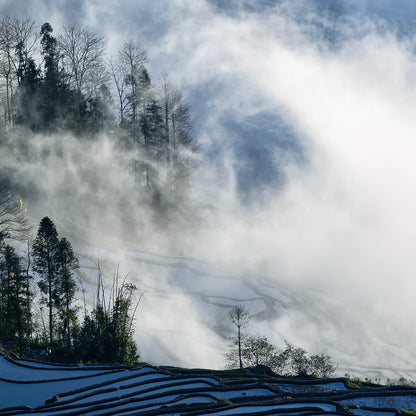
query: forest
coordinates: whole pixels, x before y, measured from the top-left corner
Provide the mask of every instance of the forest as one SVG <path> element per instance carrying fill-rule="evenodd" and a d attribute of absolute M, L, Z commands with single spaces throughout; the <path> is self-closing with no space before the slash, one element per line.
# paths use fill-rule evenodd
<path fill-rule="evenodd" d="M 40 153 L 62 153 L 61 143 L 71 137 L 81 148 L 83 144 L 97 142 L 104 134 L 111 142 L 112 148 L 126 155 L 125 172 L 135 184 L 140 204 L 147 207 L 160 218 L 182 204 L 186 197 L 198 150 L 197 140 L 193 136 L 193 121 L 190 108 L 179 90 L 164 73 L 157 83 L 153 83 L 147 67 L 147 53 L 140 43 L 130 40 L 124 42 L 112 57 L 106 50 L 106 41 L 104 37 L 79 26 L 64 26 L 57 34 L 49 23 L 38 24 L 32 19 L 21 20 L 13 17 L 4 17 L 0 22 L 0 145 L 2 155 L 12 154 L 19 163 L 31 163 L 36 151 L 36 137 L 58 137 Z M 39 350 L 50 359 L 63 362 L 84 361 L 131 363 L 139 358 L 133 338 L 133 311 L 137 287 L 117 277 L 107 298 L 103 291 L 91 312 L 84 311 L 83 321 L 79 321 L 79 310 L 74 306 L 77 284 L 74 273 L 80 266 L 68 238 L 59 238 L 54 222 L 47 215 L 41 220 L 37 234 L 33 235 L 26 207 L 28 198 L 37 199 L 32 187 L 18 181 L 18 165 L 11 169 L 3 164 L 0 168 L 0 343 L 21 355 L 34 354 Z M 31 316 L 35 291 L 42 304 L 42 317 Z M 27 242 L 27 253 L 17 252 L 14 241 Z"/>
<path fill-rule="evenodd" d="M 133 336 L 137 287 L 116 275 L 110 292 L 107 297 L 100 278 L 98 282 L 96 299 L 92 309 L 88 311 L 85 304 L 82 319 L 80 319 L 81 307 L 76 305 L 76 295 L 79 285 L 75 272 L 81 266 L 68 238 L 59 238 L 55 225 L 49 217 L 45 217 L 41 220 L 35 239 L 28 245 L 25 259 L 11 244 L 5 241 L 9 235 L 4 227 L 0 236 L 0 344 L 20 356 L 62 362 L 107 362 L 129 364 L 137 362 L 139 356 Z M 14 217 L 12 222 L 8 222 L 15 231 L 26 223 L 22 217 Z M 34 316 L 33 302 L 40 302 L 40 316 Z"/>
<path fill-rule="evenodd" d="M 34 20 L 5 17 L 0 23 L 0 143 L 2 152 L 18 153 L 22 160 L 31 156 L 30 139 L 35 136 L 71 135 L 81 142 L 97 140 L 102 134 L 108 136 L 116 149 L 129 155 L 125 168 L 134 179 L 146 202 L 157 208 L 181 200 L 186 193 L 192 173 L 198 148 L 197 140 L 193 137 L 193 120 L 190 108 L 179 89 L 174 86 L 167 74 L 163 73 L 158 82 L 153 84 L 147 66 L 147 53 L 140 43 L 131 40 L 124 42 L 112 57 L 107 51 L 104 37 L 77 26 L 63 27 L 57 35 L 49 23 L 43 23 L 39 28 Z M 10 177 L 13 173 L 1 170 L 3 183 L 13 182 Z M 21 142 L 23 136 L 29 143 Z"/>

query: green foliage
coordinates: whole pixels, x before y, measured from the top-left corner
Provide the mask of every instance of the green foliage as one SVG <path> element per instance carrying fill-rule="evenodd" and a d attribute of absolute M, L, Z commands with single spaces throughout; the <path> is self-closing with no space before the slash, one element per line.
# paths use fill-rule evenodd
<path fill-rule="evenodd" d="M 323 354 L 310 354 L 305 350 L 303 348 L 295 347 L 287 342 L 285 342 L 286 346 L 279 356 L 279 362 L 275 369 L 276 372 L 293 375 L 322 377 L 326 378 L 332 376 L 335 372 L 336 368 L 329 355 Z"/>
<path fill-rule="evenodd" d="M 317 354 L 310 356 L 309 360 L 310 364 L 310 368 L 312 375 L 317 377 L 324 378 L 332 377 L 336 369 L 336 367 L 329 355 L 322 353 L 321 354 Z"/>
<path fill-rule="evenodd" d="M 38 285 L 43 296 L 42 302 L 47 306 L 49 313 L 49 330 L 47 338 L 32 340 L 32 319 L 31 308 L 32 294 L 29 288 L 29 269 L 25 272 L 21 265 L 21 259 L 10 245 L 6 244 L 0 235 L 0 341 L 10 349 L 20 354 L 25 354 L 27 348 L 29 352 L 41 349 L 46 353 L 40 357 L 51 361 L 68 362 L 85 361 L 83 362 L 134 364 L 140 358 L 133 338 L 134 330 L 133 322 L 138 303 L 136 303 L 137 288 L 125 279 L 120 283 L 118 273 L 115 274 L 112 289 L 106 300 L 101 278 L 98 291 L 100 295 L 96 306 L 91 313 L 86 315 L 82 323 L 78 323 L 77 308 L 73 307 L 77 286 L 73 273 L 79 266 L 79 261 L 73 250 L 70 242 L 65 238 L 59 239 L 55 225 L 49 217 L 44 217 L 40 222 L 36 238 L 33 243 L 31 252 L 33 256 L 33 270 L 38 274 Z"/>
<path fill-rule="evenodd" d="M 257 335 L 258 336 L 243 336 L 241 340 L 241 356 L 244 367 L 252 367 L 260 365 L 264 365 L 274 369 L 277 366 L 280 358 L 278 350 L 274 345 L 270 343 L 266 337 Z M 227 362 L 226 367 L 230 369 L 240 368 L 239 353 L 239 347 L 238 338 L 234 337 L 232 340 L 232 345 L 229 351 L 225 354 L 226 362 Z"/>
<path fill-rule="evenodd" d="M 334 374 L 336 367 L 329 356 L 325 354 L 319 354 L 311 355 L 305 350 L 294 346 L 286 342 L 286 346 L 284 350 L 280 350 L 270 342 L 265 336 L 254 336 L 242 337 L 241 341 L 242 361 L 245 367 L 251 367 L 259 365 L 264 365 L 269 367 L 275 372 L 281 374 L 295 376 L 310 376 L 326 378 Z M 239 368 L 238 339 L 239 338 L 235 337 L 229 350 L 225 355 L 226 363 L 226 368 L 231 369 Z"/>
<path fill-rule="evenodd" d="M 348 379 L 348 383 L 353 387 L 360 388 L 362 385 L 362 381 L 359 377 L 353 376 L 349 375 L 351 374 L 346 373 L 344 376 Z"/>
<path fill-rule="evenodd" d="M 57 278 L 57 264 L 56 259 L 59 240 L 55 225 L 49 217 L 44 217 L 40 222 L 36 238 L 32 247 L 32 254 L 34 261 L 33 270 L 38 273 L 40 278 L 38 284 L 39 288 L 44 296 L 42 302 L 48 307 L 49 315 L 49 342 L 52 346 L 54 339 L 53 329 L 54 327 L 54 311 L 59 305 L 59 288 Z"/>
<path fill-rule="evenodd" d="M 413 380 L 406 379 L 405 377 L 400 377 L 399 379 L 394 381 L 394 385 L 407 386 L 415 387 L 416 386 L 416 382 Z"/>
<path fill-rule="evenodd" d="M 250 336 L 245 338 L 243 342 L 243 349 L 242 354 L 244 362 L 249 366 L 265 365 L 271 367 L 276 366 L 277 354 L 277 350 L 275 346 L 269 342 L 265 336 Z"/>
<path fill-rule="evenodd" d="M 7 44 L 0 43 L 0 65 L 3 69 L 0 75 L 3 87 L 0 92 L 4 112 L 0 112 L 0 135 L 4 136 L 5 151 L 22 152 L 13 136 L 28 137 L 24 145 L 26 156 L 31 153 L 32 133 L 50 134 L 69 133 L 81 140 L 94 140 L 104 133 L 113 140 L 114 147 L 129 152 L 126 166 L 136 183 L 143 201 L 153 209 L 159 222 L 174 220 L 183 215 L 185 204 L 189 199 L 190 180 L 196 164 L 197 143 L 192 134 L 193 124 L 190 108 L 179 90 L 170 83 L 165 75 L 160 83 L 154 83 L 146 67 L 146 53 L 139 43 L 129 41 L 121 46 L 117 55 L 110 63 L 105 64 L 104 38 L 80 27 L 65 27 L 56 35 L 50 23 L 42 23 L 40 32 L 35 33 L 35 22 L 30 19 L 25 23 L 16 19 L 3 18 L 0 22 L 0 37 L 10 35 Z M 13 172 L 6 172 L 11 178 Z"/>
<path fill-rule="evenodd" d="M 104 363 L 133 364 L 137 362 L 139 358 L 136 345 L 133 339 L 134 330 L 133 323 L 134 316 L 133 303 L 137 289 L 135 286 L 124 281 L 120 288 L 117 287 L 117 277 L 115 277 L 115 286 L 113 285 L 114 292 L 110 297 L 109 303 L 106 308 L 104 299 L 95 307 L 92 313 L 86 316 L 76 337 L 76 341 L 75 349 L 77 358 L 85 362 Z"/>
<path fill-rule="evenodd" d="M 43 302 L 48 307 L 49 315 L 49 345 L 54 347 L 54 351 L 58 353 L 59 349 L 63 350 L 62 343 L 66 342 L 66 350 L 71 350 L 71 331 L 76 325 L 76 311 L 72 306 L 75 296 L 77 288 L 76 282 L 73 276 L 73 271 L 79 268 L 79 263 L 70 243 L 66 238 L 58 239 L 58 233 L 52 220 L 45 216 L 40 223 L 36 239 L 33 244 L 32 251 L 34 262 L 33 270 L 39 274 L 38 285 L 43 295 Z"/>
<path fill-rule="evenodd" d="M 70 243 L 66 238 L 62 238 L 58 243 L 55 256 L 56 266 L 56 272 L 58 277 L 57 284 L 57 295 L 56 304 L 59 310 L 59 315 L 63 328 L 62 333 L 64 338 L 66 338 L 67 349 L 71 349 L 71 327 L 76 326 L 76 311 L 71 307 L 75 297 L 77 286 L 76 282 L 73 276 L 73 271 L 79 268 L 79 262 L 74 252 Z"/>
<path fill-rule="evenodd" d="M 31 306 L 32 294 L 29 287 L 30 276 L 26 275 L 23 270 L 21 265 L 21 261 L 14 248 L 7 244 L 0 250 L 0 340 L 8 344 L 9 349 L 12 345 L 15 352 L 19 353 L 23 352 L 27 340 L 30 336 L 32 329 L 32 323 Z"/>

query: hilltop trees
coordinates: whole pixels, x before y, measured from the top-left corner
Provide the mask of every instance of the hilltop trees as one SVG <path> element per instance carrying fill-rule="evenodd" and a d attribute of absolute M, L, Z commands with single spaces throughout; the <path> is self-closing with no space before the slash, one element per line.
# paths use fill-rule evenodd
<path fill-rule="evenodd" d="M 37 30 L 34 21 L 4 18 L 0 23 L 0 131 L 11 151 L 21 141 L 12 140 L 14 134 L 26 138 L 25 153 L 30 154 L 32 133 L 47 135 L 54 133 L 68 133 L 80 140 L 95 140 L 103 134 L 112 139 L 116 152 L 120 152 L 128 170 L 136 183 L 141 202 L 157 209 L 157 219 L 164 220 L 163 215 L 182 211 L 187 200 L 198 147 L 192 132 L 193 120 L 190 108 L 182 94 L 165 73 L 159 82 L 154 83 L 147 66 L 147 54 L 140 42 L 129 40 L 122 43 L 117 54 L 110 59 L 106 59 L 105 41 L 103 37 L 80 26 L 64 26 L 57 34 L 51 24 L 45 21 Z"/>
<path fill-rule="evenodd" d="M 16 98 L 16 92 L 17 86 L 21 81 L 21 75 L 28 62 L 28 56 L 33 49 L 36 42 L 36 37 L 33 30 L 35 22 L 31 19 L 21 20 L 15 18 L 5 17 L 0 22 L 0 73 L 4 81 L 4 94 L 1 101 L 4 109 L 3 124 L 3 128 L 7 130 L 14 127 L 16 119 L 16 109 L 17 105 Z"/>
<path fill-rule="evenodd" d="M 69 87 L 74 90 L 79 94 L 83 94 L 88 99 L 94 96 L 98 91 L 102 85 L 108 83 L 109 74 L 105 67 L 104 58 L 104 38 L 79 26 L 65 26 L 58 38 L 58 45 L 62 55 L 62 62 Z"/>

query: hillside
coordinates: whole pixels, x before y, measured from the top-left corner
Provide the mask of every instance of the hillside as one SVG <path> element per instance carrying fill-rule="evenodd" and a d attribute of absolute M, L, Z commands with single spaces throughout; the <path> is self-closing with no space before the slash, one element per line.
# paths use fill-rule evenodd
<path fill-rule="evenodd" d="M 98 271 L 98 260 L 107 287 L 111 287 L 111 279 L 117 267 L 121 276 L 126 276 L 145 293 L 138 309 L 136 323 L 136 337 L 142 359 L 153 364 L 186 367 L 224 368 L 223 354 L 228 350 L 230 336 L 234 336 L 234 329 L 228 317 L 229 310 L 236 304 L 242 304 L 252 316 L 247 332 L 253 334 L 264 334 L 276 345 L 282 347 L 285 340 L 315 353 L 325 352 L 330 355 L 338 366 L 337 375 L 342 376 L 347 373 L 364 378 L 397 379 L 401 377 L 416 379 L 416 366 L 412 356 L 406 353 L 406 346 L 397 343 L 387 324 L 378 332 L 368 324 L 373 318 L 370 311 L 357 307 L 345 307 L 340 297 L 329 296 L 321 287 L 306 290 L 280 278 L 268 279 L 259 273 L 244 273 L 240 264 L 230 265 L 214 264 L 189 258 L 165 256 L 137 250 L 113 250 L 110 244 L 89 244 L 78 247 L 81 265 L 80 275 L 82 279 L 87 303 L 92 304 L 95 296 Z M 79 292 L 80 300 L 85 295 Z"/>
<path fill-rule="evenodd" d="M 398 409 L 416 409 L 416 388 L 394 386 L 390 387 L 369 384 L 365 384 L 358 388 L 351 386 L 345 378 L 327 379 L 280 378 L 264 366 L 238 371 L 222 371 L 160 367 L 143 364 L 136 367 L 96 366 L 72 366 L 50 365 L 29 361 L 13 359 L 0 355 L 0 415 L 5 416 L 30 414 L 35 415 L 156 415 L 258 415 L 375 415 L 392 416 L 399 414 Z"/>

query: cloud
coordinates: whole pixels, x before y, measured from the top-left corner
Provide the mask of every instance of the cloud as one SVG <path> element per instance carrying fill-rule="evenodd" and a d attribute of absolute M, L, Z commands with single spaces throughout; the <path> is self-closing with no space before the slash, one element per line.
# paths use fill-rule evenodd
<path fill-rule="evenodd" d="M 196 127 L 205 154 L 194 193 L 195 204 L 202 210 L 205 222 L 199 230 L 182 230 L 181 254 L 232 264 L 242 272 L 262 273 L 276 282 L 283 281 L 305 289 L 320 288 L 350 307 L 364 312 L 369 326 L 377 333 L 383 333 L 384 322 L 392 322 L 396 327 L 384 336 L 408 339 L 409 351 L 416 346 L 416 339 L 408 333 L 411 322 L 407 318 L 415 314 L 413 297 L 416 287 L 414 279 L 416 231 L 413 218 L 416 211 L 416 194 L 412 178 L 416 178 L 415 149 L 416 67 L 414 55 L 415 40 L 412 34 L 404 38 L 382 20 L 357 14 L 338 14 L 336 19 L 303 2 L 291 8 L 288 2 L 269 3 L 267 15 L 258 10 L 239 8 L 231 13 L 218 9 L 214 2 L 177 0 L 170 2 L 83 2 L 82 16 L 70 15 L 65 7 L 55 20 L 76 19 L 106 33 L 110 46 L 127 37 L 139 38 L 148 50 L 151 71 L 155 80 L 161 72 L 168 72 L 189 98 L 197 118 Z M 250 204 L 242 204 L 240 184 L 251 185 Z M 108 161 L 104 147 L 94 150 L 102 169 Z M 58 188 L 45 181 L 45 187 L 52 195 Z M 79 165 L 75 164 L 71 171 L 77 177 Z M 260 175 L 264 166 L 271 175 Z"/>
<path fill-rule="evenodd" d="M 402 40 L 377 21 L 366 21 L 366 28 L 359 37 L 349 36 L 356 21 L 346 21 L 341 29 L 346 36 L 335 49 L 315 26 L 306 26 L 277 11 L 268 17 L 246 13 L 230 16 L 202 9 L 191 18 L 182 20 L 167 41 L 160 44 L 160 56 L 175 56 L 177 70 L 172 73 L 186 89 L 203 89 L 208 85 L 216 91 L 207 98 L 201 131 L 215 142 L 230 140 L 232 147 L 236 143 L 224 131 L 223 115 L 240 120 L 266 112 L 282 118 L 294 129 L 306 155 L 306 163 L 298 164 L 296 158 L 280 159 L 279 146 L 275 147 L 275 160 L 284 170 L 286 181 L 283 189 L 265 189 L 269 194 L 266 203 L 247 212 L 240 208 L 241 201 L 230 197 L 235 190 L 235 176 L 230 172 L 229 188 L 216 188 L 217 209 L 212 219 L 214 223 L 206 233 L 198 254 L 213 259 L 225 258 L 252 266 L 262 260 L 268 261 L 270 275 L 312 287 L 320 287 L 361 306 L 370 303 L 375 313 L 370 319 L 376 327 L 377 315 L 397 323 L 402 335 L 406 333 L 408 323 L 399 316 L 414 314 L 414 303 L 409 295 L 414 289 L 413 271 L 416 265 L 413 254 L 416 237 L 413 222 L 416 200 L 412 179 L 416 174 L 412 156 L 414 152 L 414 120 L 416 71 L 413 38 Z M 240 162 L 230 154 L 223 168 L 232 170 Z M 262 128 L 257 135 L 243 138 L 247 140 L 262 140 Z"/>

